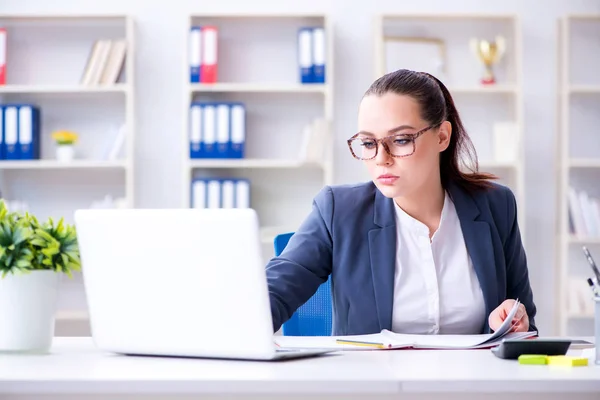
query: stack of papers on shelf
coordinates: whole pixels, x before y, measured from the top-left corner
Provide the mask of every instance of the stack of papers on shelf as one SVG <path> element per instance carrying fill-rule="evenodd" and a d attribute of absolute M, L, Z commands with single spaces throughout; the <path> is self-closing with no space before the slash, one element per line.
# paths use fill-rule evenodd
<path fill-rule="evenodd" d="M 435 335 L 402 334 L 385 330 L 375 334 L 340 336 L 307 337 L 295 336 L 283 336 L 275 338 L 276 344 L 283 348 L 302 348 L 336 350 L 362 350 L 385 349 L 405 349 L 409 348 L 420 349 L 470 349 L 489 348 L 499 345 L 503 339 L 523 339 L 536 336 L 538 332 L 510 332 L 513 318 L 517 311 L 519 303 L 518 300 L 502 325 L 498 330 L 490 334 L 458 335 L 441 334 Z"/>

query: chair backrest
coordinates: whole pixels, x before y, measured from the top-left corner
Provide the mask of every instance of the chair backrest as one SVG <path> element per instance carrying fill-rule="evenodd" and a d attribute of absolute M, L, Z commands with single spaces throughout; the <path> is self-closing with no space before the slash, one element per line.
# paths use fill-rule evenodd
<path fill-rule="evenodd" d="M 332 328 L 332 309 L 331 282 L 329 277 L 327 281 L 320 285 L 316 292 L 306 303 L 299 307 L 289 320 L 283 324 L 283 336 L 330 336 Z M 275 255 L 279 256 L 285 248 L 293 233 L 285 233 L 276 236 L 274 241 Z"/>

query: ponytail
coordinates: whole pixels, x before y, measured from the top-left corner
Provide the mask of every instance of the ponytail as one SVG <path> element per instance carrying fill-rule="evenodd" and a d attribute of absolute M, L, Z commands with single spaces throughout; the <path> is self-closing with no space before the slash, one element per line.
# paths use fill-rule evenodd
<path fill-rule="evenodd" d="M 490 181 L 498 178 L 492 174 L 479 172 L 479 165 L 475 148 L 463 125 L 462 121 L 453 99 L 448 89 L 439 79 L 428 73 L 423 73 L 434 80 L 441 91 L 444 99 L 446 114 L 446 120 L 450 122 L 452 129 L 451 137 L 449 145 L 447 149 L 440 154 L 440 171 L 442 184 L 445 188 L 449 182 L 454 182 L 462 186 L 469 191 L 473 191 L 490 187 Z"/>

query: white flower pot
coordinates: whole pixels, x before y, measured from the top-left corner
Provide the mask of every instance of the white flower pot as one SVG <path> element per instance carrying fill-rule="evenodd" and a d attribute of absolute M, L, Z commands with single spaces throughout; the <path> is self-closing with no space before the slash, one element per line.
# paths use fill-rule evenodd
<path fill-rule="evenodd" d="M 56 150 L 56 158 L 57 160 L 62 162 L 66 162 L 70 161 L 74 159 L 74 153 L 75 153 L 73 145 L 57 145 Z"/>
<path fill-rule="evenodd" d="M 59 281 L 59 273 L 47 270 L 41 270 L 28 273 L 7 274 L 3 279 L 0 275 L 0 352 L 12 352 L 43 353 L 48 352 L 51 346 L 55 327 L 55 315 Z"/>

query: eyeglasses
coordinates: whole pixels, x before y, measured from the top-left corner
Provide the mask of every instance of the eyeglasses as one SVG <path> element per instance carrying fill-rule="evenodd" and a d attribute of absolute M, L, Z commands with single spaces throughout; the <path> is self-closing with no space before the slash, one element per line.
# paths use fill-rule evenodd
<path fill-rule="evenodd" d="M 442 124 L 435 125 L 431 125 L 413 134 L 395 134 L 379 139 L 367 137 L 358 137 L 359 133 L 355 135 L 347 141 L 351 153 L 353 157 L 359 160 L 370 160 L 375 158 L 378 153 L 379 144 L 381 143 L 386 151 L 390 156 L 398 158 L 412 155 L 416 150 L 415 140 L 425 132 Z"/>

